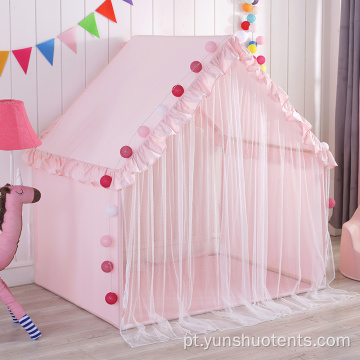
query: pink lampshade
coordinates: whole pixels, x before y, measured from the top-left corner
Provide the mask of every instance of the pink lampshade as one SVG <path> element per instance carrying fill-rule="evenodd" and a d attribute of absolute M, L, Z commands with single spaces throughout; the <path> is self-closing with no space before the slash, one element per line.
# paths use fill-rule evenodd
<path fill-rule="evenodd" d="M 41 145 L 41 142 L 34 131 L 29 121 L 23 102 L 18 100 L 6 99 L 8 100 L 0 100 L 0 150 L 17 150 L 33 148 Z"/>

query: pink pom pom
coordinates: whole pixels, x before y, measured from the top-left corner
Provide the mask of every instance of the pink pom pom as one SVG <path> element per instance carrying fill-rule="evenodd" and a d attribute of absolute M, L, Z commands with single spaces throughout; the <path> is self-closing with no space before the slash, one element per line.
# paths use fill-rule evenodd
<path fill-rule="evenodd" d="M 106 273 L 110 273 L 113 269 L 113 265 L 112 262 L 108 261 L 104 261 L 101 265 L 101 267 L 102 271 Z"/>
<path fill-rule="evenodd" d="M 111 177 L 107 175 L 103 175 L 105 176 L 101 177 L 100 182 L 101 186 L 103 186 L 105 188 L 109 188 L 111 184 L 112 180 L 112 177 Z"/>
<path fill-rule="evenodd" d="M 129 158 L 131 157 L 133 153 L 131 147 L 127 146 L 123 146 L 120 150 L 120 155 L 124 158 Z"/>
<path fill-rule="evenodd" d="M 265 43 L 265 39 L 264 36 L 258 36 L 256 39 L 257 44 L 259 45 L 263 45 Z"/>
<path fill-rule="evenodd" d="M 257 25 L 258 24 L 252 23 L 249 28 L 250 31 L 254 33 L 257 32 Z"/>
<path fill-rule="evenodd" d="M 112 305 L 116 303 L 118 299 L 118 298 L 116 294 L 112 292 L 110 292 L 105 296 L 105 300 L 108 304 Z"/>
<path fill-rule="evenodd" d="M 180 85 L 175 85 L 172 89 L 172 91 L 173 95 L 177 97 L 181 97 L 182 96 L 184 92 L 184 88 Z"/>
<path fill-rule="evenodd" d="M 106 235 L 102 237 L 101 236 L 100 243 L 103 247 L 107 247 L 111 246 L 112 242 L 112 238 L 108 235 Z"/>
<path fill-rule="evenodd" d="M 335 207 L 336 203 L 334 199 L 333 198 L 329 198 L 329 209 L 331 209 Z"/>
<path fill-rule="evenodd" d="M 210 41 L 206 43 L 205 48 L 209 53 L 213 53 L 217 50 L 217 46 L 215 42 L 211 41 Z"/>
<path fill-rule="evenodd" d="M 198 61 L 193 61 L 190 66 L 191 71 L 193 71 L 195 73 L 199 73 L 202 69 L 202 64 Z"/>
<path fill-rule="evenodd" d="M 138 135 L 143 138 L 146 138 L 150 133 L 150 129 L 146 126 L 140 126 L 138 129 Z"/>
<path fill-rule="evenodd" d="M 257 57 L 257 61 L 259 65 L 261 65 L 265 63 L 265 57 L 261 55 Z"/>

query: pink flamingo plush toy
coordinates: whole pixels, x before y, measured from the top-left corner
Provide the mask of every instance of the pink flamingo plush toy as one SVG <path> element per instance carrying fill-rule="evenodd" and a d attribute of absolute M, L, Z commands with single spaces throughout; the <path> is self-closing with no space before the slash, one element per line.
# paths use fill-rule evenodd
<path fill-rule="evenodd" d="M 25 203 L 35 203 L 39 201 L 41 197 L 40 192 L 36 189 L 20 185 L 11 186 L 7 183 L 4 187 L 0 188 L 0 229 L 2 232 L 0 235 L 0 271 L 5 269 L 10 263 L 14 257 L 17 250 L 19 240 L 22 228 L 22 205 Z M 0 299 L 7 307 L 15 323 L 19 323 L 28 333 L 33 340 L 37 340 L 41 335 L 41 333 L 19 303 L 14 298 L 4 281 L 0 277 Z"/>

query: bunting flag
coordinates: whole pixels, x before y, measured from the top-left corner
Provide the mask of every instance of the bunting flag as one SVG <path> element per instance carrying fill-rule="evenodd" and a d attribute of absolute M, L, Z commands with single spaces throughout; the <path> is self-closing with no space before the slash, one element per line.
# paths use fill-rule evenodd
<path fill-rule="evenodd" d="M 111 0 L 107 0 L 95 10 L 97 12 L 114 22 L 117 23 L 113 7 Z"/>
<path fill-rule="evenodd" d="M 25 74 L 27 74 L 32 48 L 32 47 L 15 50 L 11 50 Z M 76 55 L 77 50 L 76 27 L 70 29 L 57 36 L 57 38 L 71 49 Z M 36 45 L 39 50 L 51 65 L 53 66 L 54 54 L 54 50 L 55 38 Z M 100 38 L 94 12 L 93 12 L 80 22 L 79 25 L 91 34 L 99 38 Z M 117 22 L 112 2 L 111 0 L 105 0 L 96 10 L 96 12 L 104 16 L 108 19 L 116 23 Z M 1 76 L 9 55 L 10 51 L 0 51 L 0 76 Z M 122 0 L 130 5 L 134 5 L 132 0 Z"/>
<path fill-rule="evenodd" d="M 20 65 L 22 68 L 25 74 L 27 74 L 28 67 L 31 53 L 32 49 L 32 47 L 28 47 L 30 48 L 26 48 L 17 50 L 13 50 L 12 52 Z"/>
<path fill-rule="evenodd" d="M 66 45 L 76 54 L 77 54 L 77 49 L 76 32 L 76 28 L 74 27 L 70 29 L 59 35 L 58 38 Z"/>
<path fill-rule="evenodd" d="M 5 66 L 9 53 L 9 51 L 0 51 L 0 77 L 1 75 L 3 70 Z"/>
<path fill-rule="evenodd" d="M 95 18 L 95 14 L 93 13 L 92 13 L 79 23 L 80 26 L 93 35 L 99 38 L 100 38 Z"/>
<path fill-rule="evenodd" d="M 52 39 L 47 41 L 36 45 L 39 50 L 53 67 L 54 49 L 54 39 Z"/>

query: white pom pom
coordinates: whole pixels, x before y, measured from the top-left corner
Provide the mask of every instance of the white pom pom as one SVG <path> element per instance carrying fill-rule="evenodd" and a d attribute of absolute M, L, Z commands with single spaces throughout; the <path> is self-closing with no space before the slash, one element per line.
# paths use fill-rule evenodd
<path fill-rule="evenodd" d="M 167 111 L 167 107 L 165 105 L 161 104 L 159 105 L 158 105 L 156 109 L 156 113 L 163 116 L 166 115 Z"/>
<path fill-rule="evenodd" d="M 242 44 L 244 42 L 248 39 L 248 33 L 247 33 L 244 31 L 238 31 L 236 34 L 236 36 Z"/>
<path fill-rule="evenodd" d="M 328 150 L 329 150 L 329 145 L 325 142 L 320 143 L 322 144 L 322 146 Z"/>
<path fill-rule="evenodd" d="M 118 211 L 117 207 L 114 205 L 109 205 L 108 207 L 107 205 L 106 212 L 108 216 L 113 216 L 117 215 Z"/>

